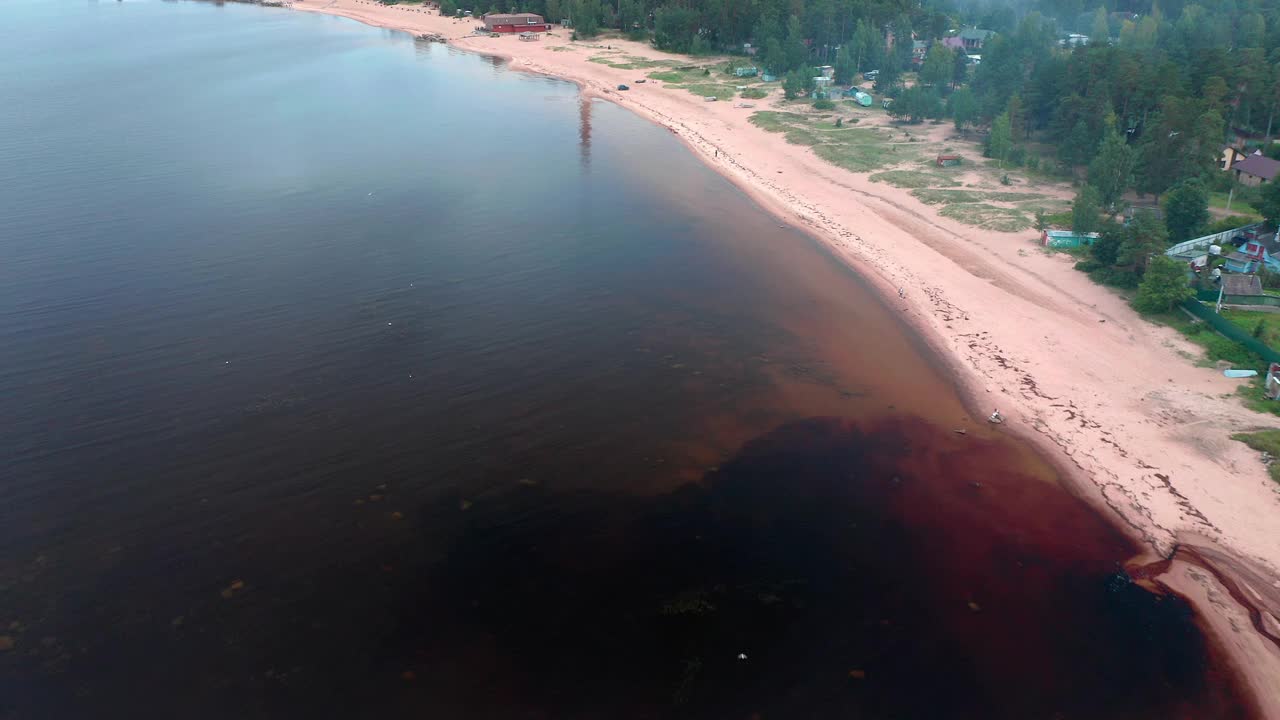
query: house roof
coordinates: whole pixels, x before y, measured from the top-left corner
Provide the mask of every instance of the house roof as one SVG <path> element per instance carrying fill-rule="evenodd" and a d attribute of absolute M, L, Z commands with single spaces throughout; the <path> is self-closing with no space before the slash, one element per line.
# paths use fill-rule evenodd
<path fill-rule="evenodd" d="M 515 14 L 487 14 L 483 18 L 487 23 L 494 24 L 528 24 L 528 20 L 534 20 L 535 24 L 542 23 L 543 17 L 532 13 L 517 13 Z"/>
<path fill-rule="evenodd" d="M 1267 181 L 1273 180 L 1280 171 L 1280 161 L 1258 154 L 1254 154 L 1232 165 L 1233 170 L 1255 176 Z"/>
<path fill-rule="evenodd" d="M 1254 262 L 1255 259 L 1241 252 L 1236 251 L 1228 253 L 1224 256 L 1227 260 L 1242 263 L 1247 263 Z"/>
<path fill-rule="evenodd" d="M 1256 275 L 1250 274 L 1226 274 L 1222 276 L 1223 293 L 1227 295 L 1250 296 L 1259 296 L 1263 294 L 1260 278 Z"/>
<path fill-rule="evenodd" d="M 965 40 L 974 40 L 983 41 L 987 40 L 990 36 L 996 34 L 992 31 L 983 29 L 971 28 L 962 30 L 958 36 Z"/>

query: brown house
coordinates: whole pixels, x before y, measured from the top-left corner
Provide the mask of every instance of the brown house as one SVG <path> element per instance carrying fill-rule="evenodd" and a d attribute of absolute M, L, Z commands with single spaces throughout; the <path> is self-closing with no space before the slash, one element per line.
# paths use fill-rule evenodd
<path fill-rule="evenodd" d="M 549 30 L 549 26 L 541 15 L 530 13 L 518 13 L 514 14 L 487 14 L 483 18 L 487 32 L 505 33 L 514 32 L 544 32 Z"/>
<path fill-rule="evenodd" d="M 1236 175 L 1237 180 L 1246 185 L 1255 186 L 1270 182 L 1280 173 L 1280 161 L 1262 155 L 1258 150 L 1255 153 L 1233 164 L 1231 168 Z"/>

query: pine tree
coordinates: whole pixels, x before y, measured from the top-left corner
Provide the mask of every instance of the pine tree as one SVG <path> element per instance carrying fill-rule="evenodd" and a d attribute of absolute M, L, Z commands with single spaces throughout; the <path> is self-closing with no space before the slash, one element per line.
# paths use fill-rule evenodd
<path fill-rule="evenodd" d="M 987 156 L 999 160 L 999 168 L 1003 168 L 1009 154 L 1013 147 L 1013 141 L 1008 113 L 1003 113 L 993 121 L 991 131 L 987 139 Z"/>
<path fill-rule="evenodd" d="M 1096 11 L 1093 20 L 1091 35 L 1089 41 L 1091 45 L 1105 45 L 1109 44 L 1110 36 L 1110 29 L 1106 9 L 1100 6 Z"/>
<path fill-rule="evenodd" d="M 1115 207 L 1132 182 L 1135 162 L 1135 154 L 1115 127 L 1114 118 L 1109 118 L 1107 131 L 1097 154 L 1089 165 L 1088 176 L 1089 183 L 1097 187 L 1103 206 L 1110 209 Z"/>
<path fill-rule="evenodd" d="M 1146 270 L 1134 301 L 1134 307 L 1143 313 L 1156 313 L 1170 311 L 1174 306 L 1191 298 L 1195 294 L 1188 284 L 1186 266 L 1160 253 L 1151 261 Z"/>
<path fill-rule="evenodd" d="M 1209 219 L 1208 204 L 1208 192 L 1203 183 L 1197 178 L 1190 178 L 1179 183 L 1169 190 L 1164 199 L 1165 222 L 1171 243 L 1179 243 L 1197 236 Z"/>
<path fill-rule="evenodd" d="M 1101 224 L 1099 193 L 1092 185 L 1085 184 L 1078 192 L 1073 203 L 1072 214 L 1072 229 L 1074 233 L 1083 234 L 1097 231 Z"/>

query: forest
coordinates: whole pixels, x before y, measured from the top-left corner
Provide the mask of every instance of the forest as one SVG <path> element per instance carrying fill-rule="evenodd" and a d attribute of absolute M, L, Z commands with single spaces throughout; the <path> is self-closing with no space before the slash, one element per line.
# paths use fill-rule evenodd
<path fill-rule="evenodd" d="M 483 0 L 474 10 L 528 11 L 571 21 L 580 37 L 612 28 L 652 42 L 660 49 L 693 54 L 742 53 L 749 43 L 759 64 L 777 76 L 812 65 L 835 65 L 837 82 L 850 82 L 859 71 L 879 70 L 876 92 L 901 99 L 898 112 L 913 120 L 951 118 L 961 127 L 991 128 L 991 155 L 1016 166 L 1028 158 L 1028 144 L 1057 148 L 1052 160 L 1062 167 L 1088 167 L 1100 150 L 1126 148 L 1133 154 L 1132 177 L 1112 166 L 1112 178 L 1095 183 L 1105 205 L 1113 203 L 1124 189 L 1159 195 L 1188 178 L 1207 176 L 1215 166 L 1221 146 L 1233 135 L 1269 141 L 1280 101 L 1280 0 L 1219 0 L 1098 3 L 1092 0 L 1031 0 L 1011 3 L 956 0 L 616 0 L 497 0 L 487 9 Z M 966 27 L 995 32 L 980 50 L 981 61 L 976 65 L 939 41 Z M 911 38 L 931 44 L 923 64 L 913 66 Z M 1087 44 L 1065 48 L 1060 42 L 1069 32 L 1088 36 Z"/>

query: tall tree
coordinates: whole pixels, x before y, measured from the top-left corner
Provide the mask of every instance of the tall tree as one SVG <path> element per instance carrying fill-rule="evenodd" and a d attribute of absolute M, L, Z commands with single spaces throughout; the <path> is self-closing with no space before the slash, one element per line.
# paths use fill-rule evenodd
<path fill-rule="evenodd" d="M 1091 45 L 1105 45 L 1109 44 L 1110 36 L 1110 27 L 1107 14 L 1105 7 L 1099 6 L 1095 12 L 1089 41 Z"/>
<path fill-rule="evenodd" d="M 1089 165 L 1088 176 L 1089 183 L 1097 187 L 1103 206 L 1113 210 L 1132 182 L 1135 155 L 1115 126 L 1112 118 L 1097 154 Z"/>
<path fill-rule="evenodd" d="M 957 131 L 962 133 L 967 125 L 971 125 L 977 117 L 978 105 L 973 93 L 969 88 L 963 87 L 953 92 L 948 101 L 949 111 L 952 117 Z"/>
<path fill-rule="evenodd" d="M 1209 219 L 1208 206 L 1208 192 L 1203 183 L 1197 178 L 1189 178 L 1174 186 L 1164 197 L 1165 222 L 1170 242 L 1179 243 L 1197 236 Z"/>
<path fill-rule="evenodd" d="M 969 63 L 968 58 L 962 48 L 955 48 L 953 51 L 952 64 L 952 76 L 951 80 L 953 88 L 957 88 L 964 84 L 968 79 L 968 73 Z"/>
<path fill-rule="evenodd" d="M 986 152 L 987 156 L 998 160 L 999 167 L 1003 168 L 1004 164 L 1013 148 L 1013 137 L 1011 131 L 1009 116 L 1005 113 L 998 116 L 993 122 L 990 134 L 988 135 Z"/>
<path fill-rule="evenodd" d="M 834 67 L 835 81 L 837 84 L 846 85 L 852 83 L 857 72 L 857 67 L 856 62 L 851 54 L 849 47 L 845 46 L 838 51 L 836 61 Z"/>
<path fill-rule="evenodd" d="M 1123 231 L 1123 238 L 1117 251 L 1116 264 L 1126 268 L 1139 277 L 1144 271 L 1152 258 L 1157 256 L 1164 257 L 1163 253 L 1168 243 L 1167 229 L 1151 212 L 1140 211 L 1136 214 Z"/>
<path fill-rule="evenodd" d="M 1186 266 L 1164 255 L 1160 254 L 1152 259 L 1147 267 L 1133 304 L 1136 309 L 1144 313 L 1156 313 L 1169 311 L 1176 305 L 1193 297 L 1194 293 L 1189 285 Z"/>
<path fill-rule="evenodd" d="M 1099 192 L 1091 185 L 1085 184 L 1079 190 L 1073 203 L 1072 212 L 1072 232 L 1083 234 L 1097 231 L 1101 224 Z"/>
<path fill-rule="evenodd" d="M 1260 192 L 1260 201 L 1257 208 L 1267 222 L 1273 225 L 1280 224 L 1280 182 L 1273 182 L 1262 185 Z"/>
<path fill-rule="evenodd" d="M 800 20 L 795 14 L 788 19 L 787 30 L 787 35 L 784 48 L 788 71 L 797 69 L 807 64 L 808 60 L 808 46 L 804 43 L 805 39 Z"/>
<path fill-rule="evenodd" d="M 920 82 L 937 87 L 944 87 L 952 77 L 952 62 L 953 56 L 950 50 L 940 43 L 936 43 L 929 49 L 919 73 Z"/>

